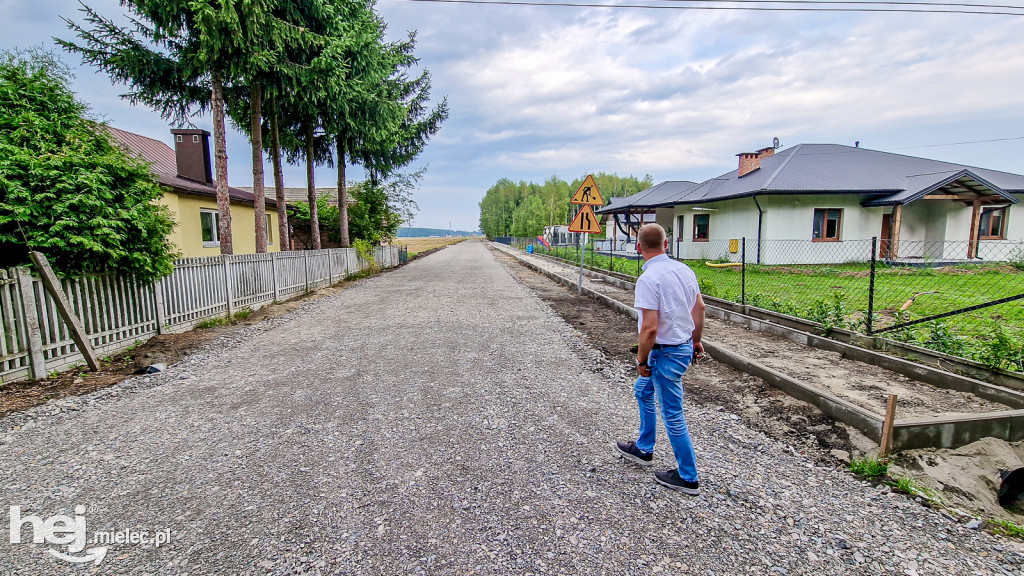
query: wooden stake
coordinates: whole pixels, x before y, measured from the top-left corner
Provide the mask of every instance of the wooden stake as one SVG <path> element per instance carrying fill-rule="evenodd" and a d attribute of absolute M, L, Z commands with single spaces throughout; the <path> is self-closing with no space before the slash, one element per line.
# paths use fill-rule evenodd
<path fill-rule="evenodd" d="M 891 244 L 889 252 L 889 258 L 895 260 L 898 256 L 902 218 L 902 205 L 897 205 L 894 210 L 895 214 L 891 222 Z"/>
<path fill-rule="evenodd" d="M 100 365 L 83 326 L 76 314 L 62 287 L 44 255 L 38 252 L 33 251 L 28 254 L 39 270 L 42 282 L 53 298 L 59 312 L 69 328 L 73 340 L 84 357 L 91 371 L 97 371 Z"/>
<path fill-rule="evenodd" d="M 37 307 L 31 274 L 27 267 L 20 266 L 16 269 L 23 308 L 26 331 L 26 343 L 28 347 L 30 362 L 30 368 L 33 380 L 46 378 L 47 374 L 45 364 L 45 358 L 43 353 L 40 328 L 37 312 Z"/>
<path fill-rule="evenodd" d="M 895 394 L 890 394 L 888 398 L 885 417 L 883 423 L 881 440 L 879 454 L 880 458 L 888 456 L 891 449 L 894 424 L 897 401 L 898 396 Z"/>
<path fill-rule="evenodd" d="M 978 242 L 980 234 L 980 219 L 981 213 L 980 209 L 981 205 L 981 201 L 976 199 L 973 203 L 971 225 L 967 255 L 967 259 L 972 259 L 977 257 L 978 249 Z"/>

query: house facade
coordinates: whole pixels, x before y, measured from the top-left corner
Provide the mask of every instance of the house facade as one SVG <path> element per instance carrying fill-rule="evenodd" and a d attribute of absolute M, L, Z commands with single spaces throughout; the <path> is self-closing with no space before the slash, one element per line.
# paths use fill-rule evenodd
<path fill-rule="evenodd" d="M 657 221 L 671 231 L 674 256 L 685 259 L 740 259 L 742 248 L 738 241 L 746 238 L 747 260 L 767 264 L 835 263 L 868 259 L 871 239 L 877 237 L 876 258 L 901 262 L 976 262 L 1006 259 L 1024 244 L 1024 208 L 1014 208 L 1024 191 L 1024 176 L 926 159 L 840 145 L 804 144 L 777 152 L 772 147 L 740 155 L 737 170 L 691 186 L 653 204 L 642 200 L 612 208 L 627 215 L 630 211 L 655 210 Z"/>
<path fill-rule="evenodd" d="M 159 202 L 169 208 L 176 225 L 169 238 L 184 257 L 214 256 L 220 254 L 219 223 L 216 189 L 210 158 L 209 132 L 195 129 L 170 130 L 176 146 L 173 150 L 164 142 L 108 126 L 111 134 L 130 152 L 150 163 L 150 170 L 166 190 Z M 238 188 L 229 187 L 233 247 L 236 254 L 256 253 L 254 197 L 252 193 Z M 269 252 L 281 251 L 278 239 L 277 207 L 271 188 L 265 203 L 266 210 Z"/>

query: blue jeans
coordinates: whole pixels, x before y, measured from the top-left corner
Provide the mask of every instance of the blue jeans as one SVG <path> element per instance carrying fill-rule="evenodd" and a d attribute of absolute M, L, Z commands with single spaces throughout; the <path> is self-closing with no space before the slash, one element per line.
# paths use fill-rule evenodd
<path fill-rule="evenodd" d="M 651 377 L 639 377 L 634 384 L 634 391 L 639 405 L 640 421 L 639 436 L 635 446 L 646 452 L 654 452 L 657 419 L 655 399 L 660 407 L 667 434 L 678 464 L 679 475 L 685 481 L 698 482 L 695 454 L 683 412 L 683 395 L 682 378 L 692 360 L 693 350 L 692 341 L 679 346 L 651 351 L 648 360 L 651 372 Z"/>

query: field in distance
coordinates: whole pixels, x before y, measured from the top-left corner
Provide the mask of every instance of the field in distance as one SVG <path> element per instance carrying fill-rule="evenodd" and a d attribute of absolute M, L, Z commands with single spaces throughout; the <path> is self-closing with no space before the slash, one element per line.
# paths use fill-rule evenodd
<path fill-rule="evenodd" d="M 467 239 L 464 237 L 408 237 L 406 238 L 398 238 L 394 240 L 394 245 L 407 245 L 410 257 L 418 253 L 437 248 L 457 243 Z"/>

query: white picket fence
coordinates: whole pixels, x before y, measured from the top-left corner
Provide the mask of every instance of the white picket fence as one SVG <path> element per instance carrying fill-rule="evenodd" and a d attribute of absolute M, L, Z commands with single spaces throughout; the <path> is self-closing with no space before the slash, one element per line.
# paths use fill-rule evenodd
<path fill-rule="evenodd" d="M 357 256 L 354 248 L 180 259 L 176 264 L 173 273 L 152 284 L 144 284 L 110 274 L 62 280 L 63 287 L 85 329 L 98 356 L 107 356 L 160 333 L 181 332 L 204 320 L 292 298 L 319 286 L 330 284 L 365 270 L 371 264 Z M 12 268 L 0 272 L 0 384 L 31 378 L 41 378 L 54 371 L 61 371 L 84 360 L 48 292 L 28 268 Z M 377 266 L 387 268 L 399 265 L 401 246 L 375 247 L 374 259 Z"/>

